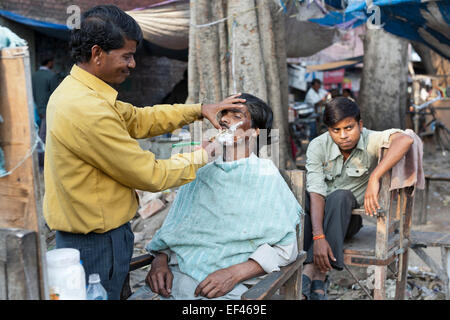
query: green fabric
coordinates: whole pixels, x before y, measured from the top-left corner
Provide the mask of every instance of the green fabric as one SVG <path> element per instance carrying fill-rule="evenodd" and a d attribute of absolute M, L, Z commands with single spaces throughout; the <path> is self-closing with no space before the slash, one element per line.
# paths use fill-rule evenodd
<path fill-rule="evenodd" d="M 357 145 L 345 162 L 339 148 L 334 142 L 328 132 L 327 132 L 312 140 L 308 147 L 306 156 L 307 184 L 307 191 L 320 194 L 325 197 L 334 191 L 341 189 L 352 191 L 360 206 L 363 204 L 364 196 L 369 178 L 371 173 L 378 163 L 379 152 L 381 147 L 388 144 L 390 135 L 397 132 L 404 132 L 399 129 L 390 129 L 383 131 L 374 131 L 363 128 L 360 138 Z"/>

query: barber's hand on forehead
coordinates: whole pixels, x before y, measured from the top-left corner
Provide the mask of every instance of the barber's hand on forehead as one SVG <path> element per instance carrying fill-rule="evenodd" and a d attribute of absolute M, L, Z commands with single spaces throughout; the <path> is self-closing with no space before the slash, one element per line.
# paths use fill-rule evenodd
<path fill-rule="evenodd" d="M 245 107 L 241 104 L 246 101 L 245 99 L 237 98 L 241 93 L 230 96 L 217 104 L 208 104 L 202 105 L 202 116 L 208 119 L 212 124 L 215 128 L 219 129 L 221 128 L 217 120 L 217 114 L 223 110 L 228 109 L 241 109 Z"/>

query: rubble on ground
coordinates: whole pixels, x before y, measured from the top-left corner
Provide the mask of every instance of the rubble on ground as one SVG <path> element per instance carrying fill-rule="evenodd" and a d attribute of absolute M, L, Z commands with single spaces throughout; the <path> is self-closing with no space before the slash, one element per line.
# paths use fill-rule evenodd
<path fill-rule="evenodd" d="M 167 215 L 171 205 L 175 198 L 176 190 L 171 189 L 161 192 L 153 193 L 145 191 L 137 191 L 139 198 L 139 207 L 136 216 L 131 222 L 131 227 L 135 237 L 135 251 L 139 252 L 144 251 L 145 245 L 150 241 L 157 230 L 161 227 L 164 220 Z"/>
<path fill-rule="evenodd" d="M 445 290 L 443 281 L 437 277 L 437 275 L 427 270 L 427 268 L 422 268 L 410 266 L 408 270 L 405 300 L 445 300 Z M 364 285 L 373 296 L 373 274 L 363 280 L 359 280 L 360 284 L 355 281 L 351 284 L 345 285 L 339 285 L 343 282 L 331 282 L 328 289 L 329 300 L 368 300 L 370 299 L 360 285 Z M 396 279 L 392 277 L 386 280 L 386 299 L 394 299 L 395 297 Z"/>

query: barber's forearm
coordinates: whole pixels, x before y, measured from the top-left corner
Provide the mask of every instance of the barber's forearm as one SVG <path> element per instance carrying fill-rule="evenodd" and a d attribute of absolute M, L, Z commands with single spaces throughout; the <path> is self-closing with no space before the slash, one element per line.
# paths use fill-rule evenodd
<path fill-rule="evenodd" d="M 310 195 L 310 213 L 312 228 L 313 235 L 318 235 L 323 234 L 323 222 L 325 203 L 325 198 L 321 195 L 320 194 L 311 192 Z"/>
<path fill-rule="evenodd" d="M 394 166 L 397 162 L 401 160 L 403 156 L 407 153 L 414 141 L 412 138 L 405 134 L 399 133 L 392 139 L 392 141 L 384 157 L 373 171 L 370 178 L 379 180 L 386 172 Z"/>
<path fill-rule="evenodd" d="M 252 260 L 246 260 L 248 261 L 242 263 L 231 266 L 227 268 L 232 274 L 234 279 L 235 283 L 239 283 L 246 280 L 266 274 L 264 270 L 256 261 Z"/>

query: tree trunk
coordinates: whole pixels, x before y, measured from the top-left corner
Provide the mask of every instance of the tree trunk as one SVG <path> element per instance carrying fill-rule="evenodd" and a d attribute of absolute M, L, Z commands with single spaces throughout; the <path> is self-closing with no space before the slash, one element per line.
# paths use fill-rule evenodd
<path fill-rule="evenodd" d="M 279 136 L 277 160 L 271 155 L 272 160 L 281 168 L 285 168 L 289 155 L 288 139 L 289 139 L 287 110 L 288 100 L 288 85 L 285 42 L 284 37 L 284 24 L 285 18 L 273 1 L 261 0 L 240 1 L 236 0 L 221 1 L 198 0 L 191 3 L 191 22 L 189 40 L 188 84 L 189 92 L 187 103 L 199 102 L 208 103 L 217 102 L 234 93 L 243 92 L 252 94 L 267 102 L 274 112 L 274 129 L 278 129 Z M 199 138 L 198 134 L 213 127 L 209 123 L 201 129 L 198 122 L 195 126 L 191 126 L 194 132 L 194 139 Z"/>
<path fill-rule="evenodd" d="M 364 64 L 362 77 L 360 94 L 358 100 L 361 110 L 361 114 L 365 127 L 375 130 L 384 130 L 390 128 L 405 128 L 405 119 L 407 103 L 408 47 L 408 42 L 388 33 L 382 29 L 372 29 L 368 28 L 364 40 Z"/>

